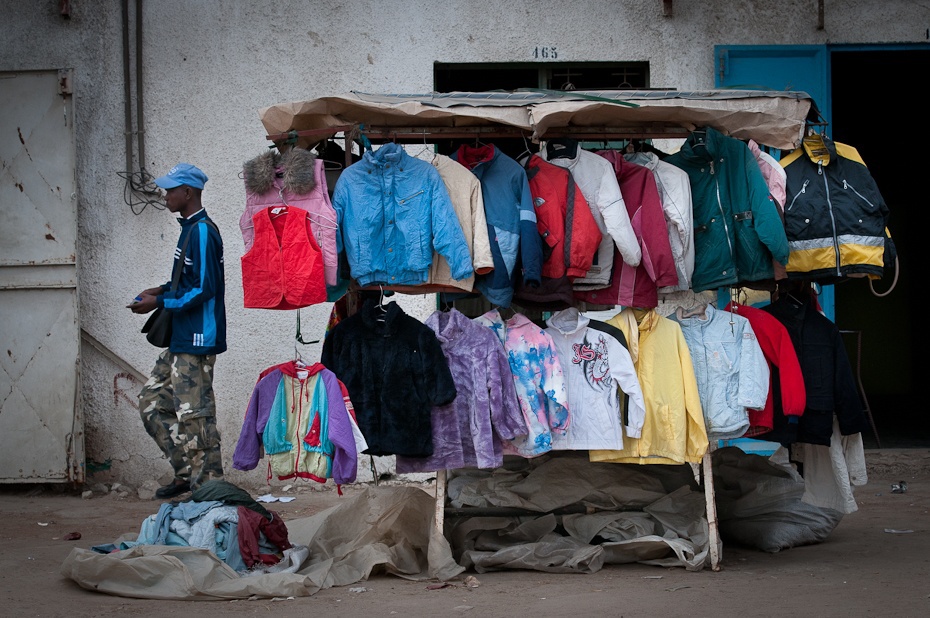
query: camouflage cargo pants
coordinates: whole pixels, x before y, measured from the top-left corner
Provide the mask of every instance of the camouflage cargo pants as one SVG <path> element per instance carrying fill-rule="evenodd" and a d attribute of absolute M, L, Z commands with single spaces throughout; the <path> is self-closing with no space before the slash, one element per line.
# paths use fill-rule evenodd
<path fill-rule="evenodd" d="M 194 490 L 207 480 L 223 478 L 220 435 L 216 425 L 215 401 L 212 384 L 215 355 L 174 354 L 166 349 L 158 358 L 150 377 L 139 394 L 139 409 L 144 427 L 171 463 L 176 480 L 188 481 Z"/>

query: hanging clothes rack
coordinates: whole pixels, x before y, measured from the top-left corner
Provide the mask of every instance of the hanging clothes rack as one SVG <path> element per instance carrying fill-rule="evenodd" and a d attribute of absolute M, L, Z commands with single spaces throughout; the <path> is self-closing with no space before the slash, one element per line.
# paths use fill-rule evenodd
<path fill-rule="evenodd" d="M 269 139 L 279 147 L 297 146 L 310 147 L 328 139 L 345 139 L 346 166 L 351 165 L 353 152 L 384 143 L 423 144 L 430 140 L 473 139 L 486 142 L 503 139 L 530 139 L 535 143 L 556 138 L 603 142 L 618 140 L 668 139 L 685 138 L 698 127 L 709 126 L 738 139 L 751 139 L 770 148 L 789 150 L 799 146 L 809 127 L 817 124 L 821 117 L 812 99 L 804 92 L 718 90 L 698 92 L 623 90 L 559 92 L 534 89 L 507 93 L 455 93 L 412 95 L 354 93 L 269 107 L 259 111 Z M 714 494 L 710 444 L 701 464 L 691 464 L 696 479 L 702 484 L 705 496 L 711 568 L 720 571 L 720 542 Z M 441 534 L 446 516 L 460 517 L 462 509 L 446 509 L 446 470 L 436 472 L 436 526 Z M 359 287 L 350 285 L 347 304 L 351 314 L 357 310 Z M 382 294 L 392 288 L 385 286 L 377 288 Z M 313 125 L 320 128 L 294 129 Z"/>

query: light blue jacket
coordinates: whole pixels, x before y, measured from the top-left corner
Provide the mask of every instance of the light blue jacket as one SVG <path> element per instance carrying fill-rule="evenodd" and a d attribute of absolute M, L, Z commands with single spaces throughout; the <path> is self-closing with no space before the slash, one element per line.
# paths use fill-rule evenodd
<path fill-rule="evenodd" d="M 682 308 L 668 317 L 679 323 L 691 354 L 708 436 L 712 439 L 731 439 L 743 436 L 749 427 L 747 408 L 760 409 L 764 407 L 769 389 L 770 369 L 748 319 L 736 314 L 716 309 L 709 304 L 702 315 L 686 316 Z"/>
<path fill-rule="evenodd" d="M 448 261 L 454 279 L 464 279 L 473 275 L 471 255 L 446 187 L 439 173 L 430 163 L 411 157 L 396 143 L 388 143 L 373 151 L 366 151 L 362 159 L 346 168 L 340 176 L 334 189 L 333 204 L 338 218 L 337 252 L 345 252 L 352 276 L 360 286 L 377 285 L 419 285 L 427 282 L 434 249 Z"/>

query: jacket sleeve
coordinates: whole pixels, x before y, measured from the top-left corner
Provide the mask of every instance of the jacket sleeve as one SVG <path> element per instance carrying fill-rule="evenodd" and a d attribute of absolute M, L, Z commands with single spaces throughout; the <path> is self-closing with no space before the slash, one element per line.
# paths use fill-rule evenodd
<path fill-rule="evenodd" d="M 629 181 L 640 184 L 631 193 L 641 195 L 641 202 L 639 210 L 642 245 L 642 262 L 648 275 L 658 287 L 673 286 L 678 284 L 678 276 L 669 238 L 668 227 L 666 222 L 654 176 L 651 172 L 643 168 L 644 173 L 631 177 Z M 625 187 L 621 183 L 621 190 Z"/>
<path fill-rule="evenodd" d="M 548 341 L 548 345 L 540 345 L 538 350 L 542 363 L 542 377 L 539 387 L 545 395 L 544 405 L 550 431 L 565 434 L 571 423 L 571 414 L 568 404 L 568 393 L 566 380 L 555 345 L 550 336 L 544 333 L 545 337 Z"/>
<path fill-rule="evenodd" d="M 490 346 L 487 362 L 488 366 L 488 388 L 492 426 L 496 434 L 501 438 L 508 440 L 512 440 L 519 436 L 527 435 L 528 431 L 519 402 L 513 377 L 506 352 L 502 344 L 497 340 L 495 345 Z"/>
<path fill-rule="evenodd" d="M 777 329 L 773 344 L 775 348 L 775 362 L 778 368 L 780 386 L 782 413 L 787 416 L 802 416 L 806 407 L 806 393 L 804 379 L 799 360 L 794 345 L 786 328 L 776 320 Z"/>
<path fill-rule="evenodd" d="M 333 445 L 334 449 L 332 465 L 332 477 L 335 483 L 340 484 L 351 483 L 355 481 L 357 476 L 357 456 L 356 443 L 350 417 L 339 381 L 331 371 L 324 370 L 322 377 L 326 389 L 328 408 L 328 415 L 327 438 Z"/>
<path fill-rule="evenodd" d="M 421 364 L 416 373 L 425 380 L 427 399 L 432 406 L 440 406 L 448 404 L 455 400 L 457 391 L 451 371 L 448 365 L 448 361 L 434 332 L 428 327 L 424 325 L 418 334 L 419 360 Z"/>
<path fill-rule="evenodd" d="M 528 179 L 525 172 L 520 168 L 519 173 L 514 174 L 514 190 L 517 197 L 519 210 L 520 258 L 524 285 L 540 285 L 543 259 L 542 242 L 537 226 L 537 220 Z"/>
<path fill-rule="evenodd" d="M 280 371 L 276 371 L 259 380 L 253 389 L 246 412 L 238 441 L 233 454 L 233 468 L 239 470 L 251 470 L 255 468 L 261 457 L 262 435 L 264 431 L 269 417 L 272 404 L 281 376 Z"/>
<path fill-rule="evenodd" d="M 624 431 L 624 435 L 633 438 L 640 438 L 646 414 L 644 397 L 634 365 L 628 349 L 613 337 L 606 337 L 608 344 L 608 356 L 611 375 L 619 387 L 627 396 L 627 407 Z"/>
<path fill-rule="evenodd" d="M 566 217 L 566 226 L 571 226 L 570 243 L 566 241 L 569 250 L 567 276 L 572 277 L 583 277 L 590 269 L 602 239 L 602 235 L 588 203 L 579 187 L 569 172 L 568 179 L 568 187 L 567 202 L 571 210 L 571 217 Z M 570 230 L 566 230 L 566 238 Z"/>
<path fill-rule="evenodd" d="M 783 265 L 787 265 L 789 253 L 788 243 L 785 228 L 777 207 L 770 194 L 768 186 L 748 146 L 741 143 L 746 153 L 746 159 L 745 172 L 747 176 L 749 208 L 752 210 L 753 226 L 760 240 L 769 250 L 776 261 Z"/>
<path fill-rule="evenodd" d="M 475 274 L 486 274 L 495 268 L 489 240 L 488 229 L 484 206 L 483 195 L 481 189 L 480 181 L 475 177 L 470 187 L 469 201 L 471 208 L 473 231 L 473 238 L 472 257 Z"/>
<path fill-rule="evenodd" d="M 194 308 L 215 297 L 223 277 L 223 247 L 221 237 L 209 224 L 201 221 L 191 227 L 191 236 L 186 249 L 186 256 L 192 260 L 191 270 L 194 280 L 193 286 L 187 288 L 180 286 L 173 292 L 167 289 L 162 296 L 162 303 L 165 309 L 172 311 L 184 311 Z"/>
<path fill-rule="evenodd" d="M 606 227 L 625 263 L 634 267 L 640 264 L 642 257 L 640 245 L 632 227 L 623 197 L 616 177 L 612 170 L 601 175 L 600 184 L 597 193 L 597 200 L 595 205 L 601 213 Z"/>
<path fill-rule="evenodd" d="M 677 345 L 682 382 L 684 391 L 683 396 L 686 409 L 687 420 L 686 427 L 687 461 L 694 463 L 699 462 L 709 447 L 709 442 L 692 358 L 684 336 L 680 329 L 677 335 Z"/>
<path fill-rule="evenodd" d="M 764 408 L 768 396 L 770 383 L 770 373 L 769 366 L 751 324 L 744 318 L 733 315 L 733 319 L 740 319 L 743 323 L 743 328 L 740 335 L 739 384 L 738 404 L 743 407 L 758 410 Z"/>
<path fill-rule="evenodd" d="M 866 430 L 866 418 L 863 403 L 860 398 L 854 374 L 840 333 L 836 331 L 833 336 L 834 342 L 834 394 L 835 412 L 842 435 L 851 435 Z"/>
<path fill-rule="evenodd" d="M 472 257 L 459 221 L 446 186 L 439 173 L 432 166 L 424 167 L 428 176 L 428 188 L 430 192 L 430 210 L 433 248 L 447 260 L 453 278 L 457 280 L 465 279 L 474 275 L 472 264 Z"/>
<path fill-rule="evenodd" d="M 665 164 L 663 168 L 664 174 L 655 173 L 656 183 L 661 183 L 664 189 L 662 205 L 671 237 L 677 239 L 675 245 L 681 251 L 679 267 L 681 271 L 679 285 L 683 289 L 689 289 L 695 266 L 695 257 L 693 219 L 693 207 L 690 181 L 686 172 L 670 164 Z"/>

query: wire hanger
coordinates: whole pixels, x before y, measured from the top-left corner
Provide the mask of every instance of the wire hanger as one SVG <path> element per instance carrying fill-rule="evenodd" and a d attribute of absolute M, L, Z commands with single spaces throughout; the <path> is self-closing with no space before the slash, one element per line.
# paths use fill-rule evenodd
<path fill-rule="evenodd" d="M 516 160 L 522 164 L 525 164 L 534 153 L 533 152 L 530 147 L 530 145 L 526 135 L 521 133 L 525 147 L 524 151 L 514 158 Z"/>
<path fill-rule="evenodd" d="M 384 303 L 384 289 L 382 284 L 379 284 L 379 289 L 380 291 L 378 303 L 374 307 L 379 310 L 380 314 L 376 319 L 379 322 L 384 322 L 386 317 L 387 309 Z"/>
<path fill-rule="evenodd" d="M 279 205 L 271 206 L 272 210 L 272 219 L 283 214 L 287 214 L 289 205 L 284 197 L 283 192 L 284 190 L 283 185 L 278 191 L 280 203 Z"/>
<path fill-rule="evenodd" d="M 423 139 L 423 143 L 421 147 L 413 156 L 417 158 L 421 158 L 425 154 L 430 154 L 435 155 L 435 152 L 430 152 L 429 143 L 428 145 L 426 137 L 428 132 L 424 129 L 422 133 Z"/>
<path fill-rule="evenodd" d="M 299 362 L 303 362 L 297 344 L 309 345 L 319 343 L 320 340 L 314 340 L 308 341 L 304 340 L 301 330 L 301 325 L 300 310 L 298 307 L 296 318 L 295 349 L 295 359 Z"/>

